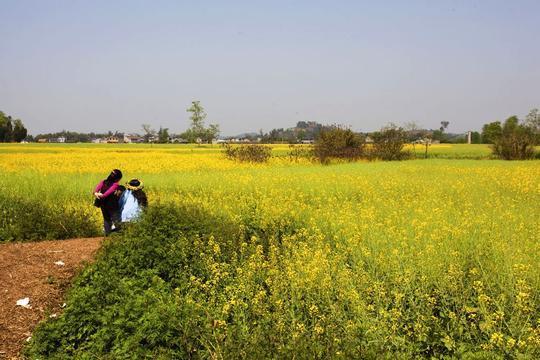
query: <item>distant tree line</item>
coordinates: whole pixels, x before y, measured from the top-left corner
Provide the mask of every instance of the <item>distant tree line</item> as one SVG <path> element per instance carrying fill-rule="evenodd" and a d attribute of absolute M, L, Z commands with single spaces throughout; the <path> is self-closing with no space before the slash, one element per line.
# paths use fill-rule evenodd
<path fill-rule="evenodd" d="M 14 119 L 10 116 L 0 111 L 0 142 L 20 142 L 24 140 L 27 136 L 27 130 L 26 128 L 20 119 Z"/>
<path fill-rule="evenodd" d="M 39 134 L 28 138 L 34 141 L 38 141 L 42 139 L 49 141 L 56 141 L 60 138 L 64 139 L 66 143 L 86 143 L 91 142 L 95 139 L 105 138 L 110 137 L 116 137 L 122 140 L 124 133 L 116 131 L 109 131 L 105 133 L 98 133 L 92 132 L 88 133 L 69 131 L 63 130 L 63 131 L 51 133 Z"/>
<path fill-rule="evenodd" d="M 287 143 L 291 144 L 300 143 L 306 141 L 315 141 L 323 131 L 331 130 L 341 126 L 333 125 L 325 125 L 311 121 L 299 121 L 295 127 L 286 129 L 282 128 L 273 129 L 267 133 L 251 133 L 244 136 L 245 139 L 254 141 L 258 138 L 261 143 Z M 430 141 L 434 142 L 449 143 L 467 143 L 467 134 L 462 133 L 456 134 L 446 132 L 450 122 L 442 120 L 440 128 L 436 129 L 424 129 L 413 122 L 405 124 L 403 130 L 406 134 L 409 142 L 417 141 L 429 137 Z M 472 143 L 481 143 L 480 132 L 472 132 Z M 367 136 L 373 134 L 365 131 L 362 135 Z"/>
<path fill-rule="evenodd" d="M 286 129 L 282 128 L 273 129 L 267 133 L 260 132 L 259 134 L 253 134 L 250 136 L 259 138 L 261 142 L 268 143 L 298 143 L 306 140 L 311 141 L 315 140 L 323 130 L 327 130 L 335 127 L 335 125 L 325 125 L 312 121 L 298 121 L 295 127 Z"/>

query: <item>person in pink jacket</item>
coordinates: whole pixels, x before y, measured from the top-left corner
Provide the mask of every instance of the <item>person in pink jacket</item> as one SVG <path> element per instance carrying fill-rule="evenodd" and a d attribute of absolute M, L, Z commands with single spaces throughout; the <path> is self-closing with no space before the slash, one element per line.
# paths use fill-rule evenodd
<path fill-rule="evenodd" d="M 118 169 L 114 169 L 107 178 L 98 183 L 94 190 L 94 195 L 95 199 L 94 206 L 101 208 L 104 221 L 104 231 L 106 237 L 113 231 L 113 224 L 115 228 L 114 231 L 118 230 L 121 222 L 119 203 L 119 198 L 116 193 L 119 188 L 119 182 L 122 177 L 122 172 Z"/>

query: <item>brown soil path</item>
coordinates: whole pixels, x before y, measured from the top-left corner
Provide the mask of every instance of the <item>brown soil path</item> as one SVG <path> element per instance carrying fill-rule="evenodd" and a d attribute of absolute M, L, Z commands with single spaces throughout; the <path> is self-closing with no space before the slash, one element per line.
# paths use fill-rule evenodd
<path fill-rule="evenodd" d="M 102 242 L 103 238 L 91 238 L 87 239 L 60 240 L 25 243 L 16 243 L 0 244 L 0 359 L 20 359 L 20 352 L 25 342 L 29 338 L 34 327 L 47 316 L 56 316 L 61 312 L 64 294 L 73 277 L 85 262 L 91 261 Z M 30 308 L 26 308 L 16 305 L 17 300 L 27 297 L 30 299 Z M 64 265 L 54 264 L 61 260 Z"/>

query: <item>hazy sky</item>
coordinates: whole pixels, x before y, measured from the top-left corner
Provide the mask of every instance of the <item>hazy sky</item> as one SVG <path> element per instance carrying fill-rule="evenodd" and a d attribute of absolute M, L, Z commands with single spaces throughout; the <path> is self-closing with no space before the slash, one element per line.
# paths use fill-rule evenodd
<path fill-rule="evenodd" d="M 66 129 L 81 131 L 138 131 L 142 122 L 165 127 L 176 133 L 188 127 L 188 115 L 185 110 L 193 99 L 199 99 L 208 111 L 208 122 L 220 123 L 223 135 L 291 126 L 301 120 L 347 124 L 358 130 L 373 130 L 391 121 L 399 123 L 415 121 L 426 127 L 438 127 L 441 120 L 450 121 L 449 131 L 457 132 L 480 128 L 483 123 L 516 115 L 524 116 L 531 107 L 540 107 L 540 1 L 446 1 L 346 1 L 288 0 L 256 1 L 48 1 L 0 0 L 0 110 L 22 119 L 32 134 Z"/>

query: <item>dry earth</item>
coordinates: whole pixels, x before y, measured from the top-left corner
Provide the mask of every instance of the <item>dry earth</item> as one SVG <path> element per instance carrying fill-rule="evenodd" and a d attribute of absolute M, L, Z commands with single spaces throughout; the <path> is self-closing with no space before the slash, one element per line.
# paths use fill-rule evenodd
<path fill-rule="evenodd" d="M 25 342 L 31 335 L 32 331 L 37 324 L 48 316 L 56 316 L 61 312 L 65 292 L 69 286 L 74 275 L 81 269 L 85 262 L 91 261 L 102 242 L 102 238 L 80 239 L 0 244 L 0 359 L 19 359 L 21 350 Z M 17 300 L 27 297 L 30 299 L 30 309 L 16 305 Z M 62 261 L 64 265 L 54 263 Z"/>

